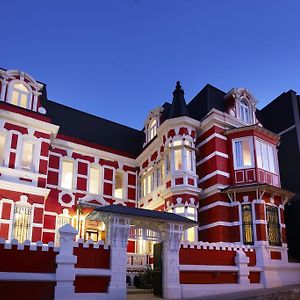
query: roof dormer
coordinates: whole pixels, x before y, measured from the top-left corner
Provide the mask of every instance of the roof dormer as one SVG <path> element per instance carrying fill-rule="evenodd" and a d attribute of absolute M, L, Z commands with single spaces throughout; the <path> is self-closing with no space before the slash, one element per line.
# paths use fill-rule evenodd
<path fill-rule="evenodd" d="M 163 107 L 158 107 L 152 110 L 151 110 L 145 122 L 144 129 L 146 140 L 144 145 L 145 145 L 151 141 L 157 134 L 157 130 L 160 125 L 160 119 L 162 111 L 164 110 Z"/>
<path fill-rule="evenodd" d="M 45 109 L 40 105 L 39 100 L 44 85 L 38 82 L 32 77 L 28 74 L 24 72 L 17 70 L 0 70 L 1 91 L 0 96 L 0 100 L 7 103 L 33 111 L 45 114 Z"/>
<path fill-rule="evenodd" d="M 243 124 L 248 125 L 252 125 L 258 123 L 255 113 L 256 109 L 256 105 L 258 102 L 254 97 L 247 89 L 243 88 L 235 88 L 228 92 L 224 97 L 226 101 L 228 113 L 233 116 L 240 120 Z"/>

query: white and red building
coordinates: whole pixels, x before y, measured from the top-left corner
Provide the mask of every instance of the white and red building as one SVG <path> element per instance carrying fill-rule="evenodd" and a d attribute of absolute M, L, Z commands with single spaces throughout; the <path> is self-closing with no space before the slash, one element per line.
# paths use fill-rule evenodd
<path fill-rule="evenodd" d="M 106 240 L 106 230 L 103 222 L 90 221 L 85 218 L 94 205 L 106 205 L 113 204 L 175 213 L 198 222 L 199 226 L 188 229 L 182 236 L 183 244 L 203 242 L 242 247 L 246 246 L 256 252 L 256 263 L 264 264 L 267 255 L 270 262 L 287 263 L 287 249 L 284 216 L 284 204 L 294 195 L 281 188 L 277 157 L 279 136 L 264 128 L 256 111 L 257 100 L 246 88 L 232 89 L 227 94 L 210 85 L 205 86 L 187 105 L 184 98 L 184 93 L 178 81 L 174 91 L 172 101 L 152 110 L 148 115 L 141 131 L 79 111 L 47 99 L 46 85 L 21 71 L 0 69 L 0 237 L 6 240 L 57 242 L 59 237 L 58 229 L 68 222 L 78 230 L 78 238 L 97 240 Z M 128 253 L 151 254 L 153 242 L 129 236 Z M 187 272 L 180 279 L 186 283 L 195 278 Z M 207 258 L 213 260 L 217 252 L 211 251 Z M 259 283 L 256 272 L 251 281 Z M 209 284 L 209 276 L 203 281 Z M 189 250 L 182 250 L 186 256 Z M 225 282 L 232 282 L 227 278 Z"/>

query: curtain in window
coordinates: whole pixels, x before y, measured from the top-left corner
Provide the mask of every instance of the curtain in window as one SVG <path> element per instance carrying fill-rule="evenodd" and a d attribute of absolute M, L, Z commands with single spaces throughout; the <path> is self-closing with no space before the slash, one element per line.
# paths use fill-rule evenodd
<path fill-rule="evenodd" d="M 236 166 L 239 167 L 243 167 L 243 156 L 242 141 L 239 141 L 235 142 L 235 150 Z"/>
<path fill-rule="evenodd" d="M 253 226 L 252 215 L 251 204 L 243 204 L 242 207 L 242 219 L 243 237 L 243 243 L 246 244 L 253 244 Z"/>

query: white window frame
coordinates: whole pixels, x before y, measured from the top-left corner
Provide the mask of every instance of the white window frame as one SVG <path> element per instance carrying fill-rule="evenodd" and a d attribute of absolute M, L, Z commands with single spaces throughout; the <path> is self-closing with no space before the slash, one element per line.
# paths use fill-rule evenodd
<path fill-rule="evenodd" d="M 247 124 L 251 124 L 252 122 L 252 117 L 251 119 L 252 111 L 250 104 L 244 99 L 241 99 L 239 102 L 239 116 L 241 121 Z M 244 119 L 245 116 L 247 116 L 247 120 Z"/>
<path fill-rule="evenodd" d="M 102 176 L 102 170 L 99 166 L 94 164 L 90 164 L 88 168 L 88 171 L 87 190 L 89 194 L 98 195 L 100 195 L 102 192 L 102 186 L 101 182 Z M 99 174 L 98 179 L 99 180 L 98 185 L 98 192 L 96 194 L 91 192 L 90 190 L 91 184 L 91 168 L 99 170 Z"/>
<path fill-rule="evenodd" d="M 238 170 L 245 169 L 254 168 L 255 165 L 254 160 L 254 151 L 253 142 L 253 138 L 252 136 L 248 136 L 246 137 L 236 138 L 232 140 L 232 148 L 233 156 L 234 170 Z M 250 145 L 251 161 L 251 165 L 249 166 L 237 166 L 236 151 L 235 144 L 236 142 L 240 142 L 243 141 L 249 141 Z"/>
<path fill-rule="evenodd" d="M 60 163 L 60 182 L 59 186 L 60 186 L 62 190 L 66 190 L 69 191 L 74 189 L 74 185 L 76 180 L 75 179 L 75 161 L 71 159 L 66 157 L 62 157 Z M 69 162 L 73 164 L 72 177 L 72 185 L 70 189 L 62 186 L 63 174 L 63 163 L 64 161 Z"/>
<path fill-rule="evenodd" d="M 279 173 L 278 156 L 278 152 L 276 146 L 270 143 L 269 143 L 262 139 L 255 137 L 254 141 L 255 145 L 256 155 L 256 160 L 257 168 L 258 168 L 271 173 L 274 174 L 278 175 Z M 270 168 L 270 159 L 268 150 L 267 149 L 268 168 L 266 168 L 263 166 L 263 162 L 261 166 L 258 166 L 258 156 L 257 145 L 256 141 L 257 142 L 261 145 L 258 146 L 260 147 L 261 161 L 263 161 L 262 152 L 262 144 L 264 144 L 268 147 L 271 147 L 273 152 L 273 156 L 274 162 L 273 160 L 274 166 L 274 171 L 271 171 Z"/>
<path fill-rule="evenodd" d="M 18 91 L 16 92 L 20 93 L 20 91 L 13 86 L 16 84 L 22 84 L 28 89 L 27 98 L 27 104 L 26 109 L 31 109 L 32 103 L 32 95 L 33 93 L 31 88 L 26 82 L 19 80 L 13 80 L 9 83 L 8 88 L 7 102 L 13 105 L 24 108 L 21 106 L 20 105 L 20 95 L 18 98 L 18 105 L 13 104 L 12 101 L 12 97 L 13 91 Z M 22 91 L 21 94 L 25 94 L 26 93 L 22 93 Z"/>
<path fill-rule="evenodd" d="M 113 181 L 113 198 L 115 198 L 121 200 L 125 199 L 125 193 L 126 187 L 125 178 L 125 174 L 124 172 L 119 170 L 115 170 L 113 176 L 114 174 Z M 116 178 L 117 174 L 123 175 L 122 176 L 122 197 L 120 198 L 115 196 L 116 186 Z"/>

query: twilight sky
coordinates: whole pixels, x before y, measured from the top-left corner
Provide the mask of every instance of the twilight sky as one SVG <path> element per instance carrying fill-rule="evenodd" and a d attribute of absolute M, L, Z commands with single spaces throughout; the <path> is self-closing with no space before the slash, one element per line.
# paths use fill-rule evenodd
<path fill-rule="evenodd" d="M 262 107 L 283 92 L 292 89 L 300 93 L 300 0 L 120 0 L 11 0 L 1 2 L 0 67 L 7 69 L 20 69 L 28 73 L 38 80 L 47 84 L 48 97 L 53 100 L 141 130 L 149 111 L 167 100 L 172 100 L 172 93 L 176 81 L 180 80 L 184 89 L 187 102 L 192 99 L 208 82 L 226 92 L 235 87 L 247 87 L 259 101 L 258 107 Z"/>

